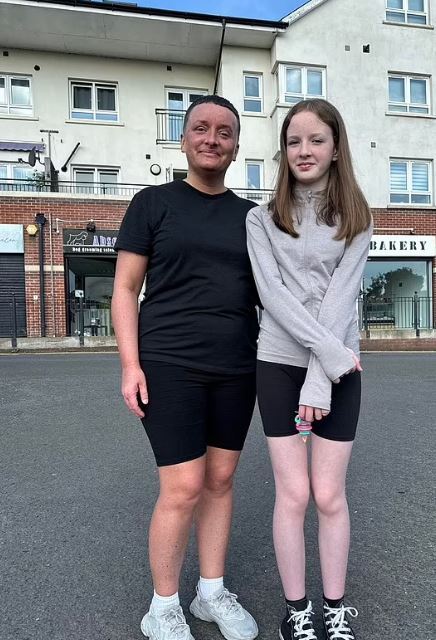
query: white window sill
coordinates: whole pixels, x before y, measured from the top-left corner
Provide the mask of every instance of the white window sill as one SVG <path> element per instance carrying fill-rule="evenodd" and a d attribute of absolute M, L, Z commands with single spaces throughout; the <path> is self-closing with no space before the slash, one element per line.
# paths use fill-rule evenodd
<path fill-rule="evenodd" d="M 387 210 L 388 209 L 407 209 L 414 210 L 419 209 L 430 210 L 435 209 L 435 205 L 433 204 L 412 204 L 402 203 L 394 204 L 390 203 L 386 205 Z"/>
<path fill-rule="evenodd" d="M 84 120 L 78 119 L 68 119 L 64 122 L 70 124 L 92 125 L 103 126 L 108 126 L 123 127 L 126 125 L 122 122 L 108 121 Z"/>
<path fill-rule="evenodd" d="M 0 114 L 0 119 L 22 120 L 31 121 L 39 121 L 39 117 L 29 116 L 24 116 L 13 114 Z"/>
<path fill-rule="evenodd" d="M 390 111 L 386 112 L 385 113 L 386 116 L 398 116 L 403 117 L 410 118 L 429 119 L 436 120 L 436 116 L 429 114 L 410 113 L 402 112 L 388 112 Z"/>
<path fill-rule="evenodd" d="M 253 117 L 267 118 L 267 114 L 266 114 L 262 112 L 245 112 L 245 111 L 241 113 L 242 116 Z"/>
<path fill-rule="evenodd" d="M 407 23 L 392 21 L 383 20 L 383 24 L 390 25 L 398 26 L 402 27 L 415 28 L 421 29 L 434 30 L 434 26 L 426 24 L 426 25 Z"/>

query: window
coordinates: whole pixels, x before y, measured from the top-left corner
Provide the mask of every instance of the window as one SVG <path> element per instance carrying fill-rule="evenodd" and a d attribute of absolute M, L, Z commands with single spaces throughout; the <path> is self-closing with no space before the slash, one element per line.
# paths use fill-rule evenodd
<path fill-rule="evenodd" d="M 295 103 L 307 98 L 320 97 L 325 97 L 325 69 L 321 68 L 290 65 L 283 65 L 281 68 L 281 75 L 279 83 L 281 90 L 280 102 Z"/>
<path fill-rule="evenodd" d="M 71 119 L 111 122 L 118 122 L 118 89 L 116 84 L 108 84 L 92 82 L 71 81 L 70 85 L 71 91 L 70 102 L 71 100 Z"/>
<path fill-rule="evenodd" d="M 432 163 L 428 161 L 395 159 L 390 161 L 390 203 L 395 204 L 431 204 L 432 197 L 431 172 Z"/>
<path fill-rule="evenodd" d="M 118 185 L 119 169 L 107 168 L 77 167 L 73 169 L 74 180 L 77 184 L 75 189 L 76 193 L 100 194 L 106 194 L 117 195 L 120 189 L 113 185 Z"/>
<path fill-rule="evenodd" d="M 27 165 L 8 163 L 2 163 L 0 166 L 0 190 L 34 191 L 37 190 L 38 178 L 38 172 L 33 168 Z"/>
<path fill-rule="evenodd" d="M 180 142 L 181 137 L 183 130 L 183 124 L 185 112 L 194 101 L 203 96 L 208 94 L 206 90 L 188 89 L 166 88 L 167 111 L 162 124 L 164 129 L 162 140 L 172 142 Z"/>
<path fill-rule="evenodd" d="M 14 115 L 27 117 L 33 115 L 31 81 L 30 77 L 6 75 L 2 74 L 0 77 L 0 115 Z"/>
<path fill-rule="evenodd" d="M 428 0 L 386 0 L 386 20 L 391 22 L 404 23 L 415 25 L 426 25 L 428 20 L 428 5 L 427 7 Z"/>
<path fill-rule="evenodd" d="M 430 113 L 429 98 L 430 93 L 429 88 L 429 78 L 409 76 L 405 75 L 390 74 L 388 79 L 389 89 L 389 101 L 388 110 L 403 113 L 411 113 L 426 114 Z"/>
<path fill-rule="evenodd" d="M 263 161 L 246 161 L 246 185 L 248 189 L 263 189 Z"/>
<path fill-rule="evenodd" d="M 263 111 L 262 88 L 262 76 L 259 74 L 252 74 L 244 73 L 244 111 L 247 112 L 260 113 Z"/>

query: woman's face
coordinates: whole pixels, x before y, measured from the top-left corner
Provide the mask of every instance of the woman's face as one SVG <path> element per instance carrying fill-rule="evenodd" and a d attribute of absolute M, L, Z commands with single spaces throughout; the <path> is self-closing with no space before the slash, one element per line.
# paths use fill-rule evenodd
<path fill-rule="evenodd" d="M 327 185 L 329 172 L 332 161 L 336 161 L 336 149 L 331 128 L 321 120 L 314 113 L 307 111 L 302 111 L 293 116 L 289 124 L 286 134 L 286 151 L 289 168 L 295 178 L 298 185 L 309 187 L 315 191 L 325 189 Z"/>

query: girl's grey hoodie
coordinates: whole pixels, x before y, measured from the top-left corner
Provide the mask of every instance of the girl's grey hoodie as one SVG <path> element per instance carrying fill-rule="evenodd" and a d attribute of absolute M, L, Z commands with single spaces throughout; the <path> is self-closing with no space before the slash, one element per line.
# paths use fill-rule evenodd
<path fill-rule="evenodd" d="M 354 362 L 349 349 L 359 355 L 359 342 L 356 301 L 367 256 L 372 232 L 372 225 L 354 238 L 350 244 L 333 239 L 338 229 L 317 221 L 316 211 L 323 193 L 307 190 L 298 190 L 294 226 L 300 237 L 295 238 L 280 230 L 273 221 L 266 205 L 257 206 L 249 212 L 247 218 L 247 239 L 252 268 L 263 307 L 258 348 L 258 359 L 308 368 L 305 381 L 300 396 L 300 404 L 329 410 L 331 402 L 331 383 L 354 367 Z"/>

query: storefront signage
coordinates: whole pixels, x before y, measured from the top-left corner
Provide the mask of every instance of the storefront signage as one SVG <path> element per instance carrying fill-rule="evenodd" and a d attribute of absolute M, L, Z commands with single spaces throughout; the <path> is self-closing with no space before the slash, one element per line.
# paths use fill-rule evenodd
<path fill-rule="evenodd" d="M 105 230 L 90 232 L 83 229 L 63 229 L 63 243 L 64 253 L 69 254 L 114 254 L 114 246 L 117 238 L 118 230 Z"/>
<path fill-rule="evenodd" d="M 24 253 L 24 246 L 23 225 L 17 224 L 0 224 L 0 253 Z"/>
<path fill-rule="evenodd" d="M 436 256 L 436 236 L 398 235 L 373 235 L 371 241 L 370 246 L 369 257 L 398 257 L 402 256 L 413 257 L 431 257 Z"/>

